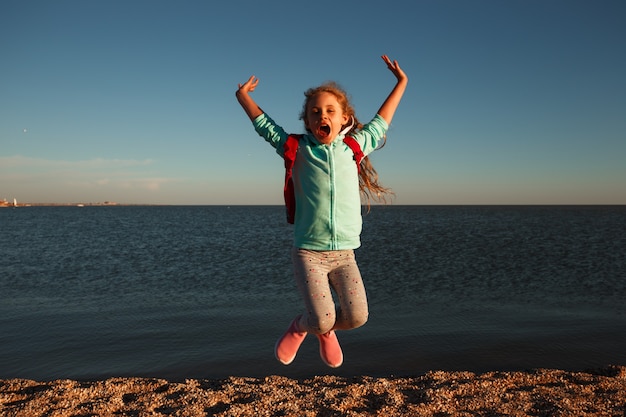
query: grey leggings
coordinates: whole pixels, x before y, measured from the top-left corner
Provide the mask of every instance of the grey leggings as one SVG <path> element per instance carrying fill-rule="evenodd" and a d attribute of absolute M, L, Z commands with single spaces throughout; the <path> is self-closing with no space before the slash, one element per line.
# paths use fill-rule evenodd
<path fill-rule="evenodd" d="M 353 250 L 315 251 L 297 248 L 292 248 L 292 257 L 296 282 L 305 304 L 306 311 L 298 323 L 301 330 L 317 334 L 323 334 L 331 330 L 346 330 L 361 326 L 368 320 L 368 308 L 365 288 L 355 258 Z M 336 292 L 340 306 L 336 308 L 332 293 L 331 288 Z"/>

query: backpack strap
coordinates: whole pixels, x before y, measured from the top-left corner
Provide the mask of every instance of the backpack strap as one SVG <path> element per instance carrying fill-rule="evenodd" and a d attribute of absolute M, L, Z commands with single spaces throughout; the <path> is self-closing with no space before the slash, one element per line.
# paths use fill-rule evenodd
<path fill-rule="evenodd" d="M 364 155 L 359 144 L 353 137 L 347 136 L 343 139 L 343 140 L 346 145 L 350 147 L 354 154 L 354 159 L 356 163 L 357 167 L 357 172 L 360 172 L 360 164 L 362 160 L 364 157 Z"/>
<path fill-rule="evenodd" d="M 285 170 L 284 197 L 286 209 L 287 221 L 290 225 L 294 223 L 295 213 L 295 195 L 292 174 L 294 164 L 299 145 L 299 140 L 303 135 L 290 134 L 283 145 L 283 154 Z"/>

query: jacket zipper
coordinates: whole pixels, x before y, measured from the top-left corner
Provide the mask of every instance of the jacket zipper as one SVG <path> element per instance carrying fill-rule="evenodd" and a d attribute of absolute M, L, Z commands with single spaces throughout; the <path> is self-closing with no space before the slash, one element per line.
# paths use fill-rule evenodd
<path fill-rule="evenodd" d="M 330 193 L 330 211 L 329 216 L 331 240 L 331 250 L 337 250 L 336 221 L 336 197 L 335 168 L 334 153 L 332 147 L 334 145 L 328 145 L 326 149 L 328 153 L 329 169 Z"/>

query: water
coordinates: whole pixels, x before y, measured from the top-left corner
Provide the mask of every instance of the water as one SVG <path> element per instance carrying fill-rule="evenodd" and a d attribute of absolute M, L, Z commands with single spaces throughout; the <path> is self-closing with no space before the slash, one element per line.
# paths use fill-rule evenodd
<path fill-rule="evenodd" d="M 388 376 L 421 374 L 430 370 L 513 370 L 543 367 L 577 370 L 626 363 L 626 207 L 441 207 L 395 206 L 376 207 L 365 217 L 364 246 L 356 252 L 370 301 L 370 320 L 363 328 L 338 334 L 345 354 L 344 366 L 333 371 L 320 361 L 316 339 L 309 336 L 293 364 L 286 368 L 273 358 L 273 344 L 301 308 L 290 265 L 291 228 L 285 221 L 282 206 L 132 207 L 32 207 L 0 209 L 0 379 L 19 377 L 43 380 L 62 378 L 87 379 L 126 376 L 162 377 L 171 379 L 282 375 L 299 379 L 319 374 Z"/>

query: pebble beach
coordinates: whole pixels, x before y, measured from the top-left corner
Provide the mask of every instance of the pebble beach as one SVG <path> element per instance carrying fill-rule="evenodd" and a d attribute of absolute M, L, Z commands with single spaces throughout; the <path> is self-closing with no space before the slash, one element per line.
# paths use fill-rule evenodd
<path fill-rule="evenodd" d="M 626 416 L 626 366 L 614 366 L 577 372 L 552 369 L 540 369 L 525 371 L 484 373 L 433 371 L 416 377 L 354 377 L 318 376 L 310 379 L 298 380 L 280 376 L 270 376 L 262 378 L 234 377 L 218 380 L 189 379 L 182 381 L 146 378 L 113 378 L 96 381 L 59 380 L 45 381 L 10 379 L 0 381 L 0 416 L 35 416 L 63 417 L 76 416 L 388 416 L 588 416 Z"/>

